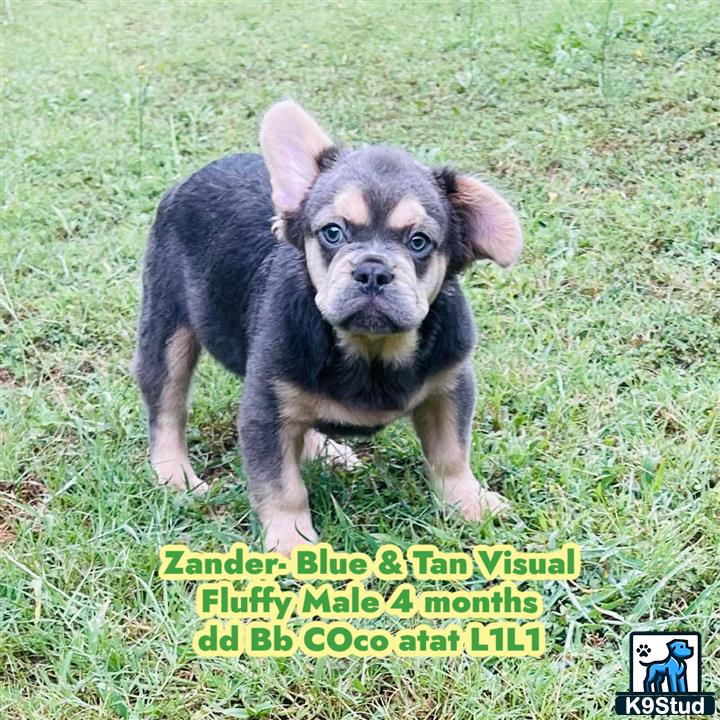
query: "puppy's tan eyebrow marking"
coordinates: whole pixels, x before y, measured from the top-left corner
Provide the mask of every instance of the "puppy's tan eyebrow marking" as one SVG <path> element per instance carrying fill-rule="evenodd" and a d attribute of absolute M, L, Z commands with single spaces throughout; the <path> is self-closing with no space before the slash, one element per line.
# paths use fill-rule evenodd
<path fill-rule="evenodd" d="M 386 225 L 392 229 L 399 230 L 410 227 L 420 225 L 427 219 L 427 211 L 415 196 L 405 196 L 395 206 L 389 214 L 386 221 Z"/>
<path fill-rule="evenodd" d="M 360 187 L 356 185 L 349 185 L 335 196 L 333 204 L 335 212 L 350 223 L 356 225 L 368 225 L 370 222 L 370 212 Z"/>

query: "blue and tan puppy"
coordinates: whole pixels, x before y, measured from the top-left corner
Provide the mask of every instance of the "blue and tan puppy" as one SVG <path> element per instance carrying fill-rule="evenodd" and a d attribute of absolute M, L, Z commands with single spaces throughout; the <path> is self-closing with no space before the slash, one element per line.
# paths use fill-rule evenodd
<path fill-rule="evenodd" d="M 472 521 L 505 506 L 501 496 L 480 488 L 469 466 L 470 433 L 475 397 L 470 358 L 475 339 L 473 320 L 456 276 L 474 260 L 486 257 L 504 266 L 516 260 L 523 244 L 519 224 L 507 201 L 474 177 L 425 168 L 403 151 L 381 146 L 350 150 L 336 146 L 301 106 L 287 100 L 272 106 L 261 124 L 262 156 L 241 153 L 212 163 L 169 191 L 161 201 L 149 239 L 145 263 L 143 300 L 135 369 L 149 412 L 151 461 L 162 483 L 203 492 L 207 487 L 190 468 L 185 437 L 188 390 L 201 347 L 246 381 L 238 429 L 251 500 L 264 526 L 266 548 L 288 553 L 297 543 L 317 541 L 300 468 L 301 460 L 324 454 L 351 464 L 357 461 L 349 448 L 324 436 L 370 434 L 402 416 L 410 415 L 423 446 L 433 486 L 440 498 Z"/>

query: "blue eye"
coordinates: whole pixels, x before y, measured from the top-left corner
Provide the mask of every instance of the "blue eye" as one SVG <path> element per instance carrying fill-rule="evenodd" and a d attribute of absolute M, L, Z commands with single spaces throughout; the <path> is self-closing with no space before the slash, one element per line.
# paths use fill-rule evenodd
<path fill-rule="evenodd" d="M 344 239 L 344 231 L 338 224 L 330 223 L 322 228 L 320 231 L 320 235 L 325 243 L 332 246 L 337 245 Z"/>
<path fill-rule="evenodd" d="M 407 244 L 411 251 L 416 254 L 422 254 L 427 251 L 431 243 L 428 237 L 422 233 L 415 233 L 408 240 Z"/>

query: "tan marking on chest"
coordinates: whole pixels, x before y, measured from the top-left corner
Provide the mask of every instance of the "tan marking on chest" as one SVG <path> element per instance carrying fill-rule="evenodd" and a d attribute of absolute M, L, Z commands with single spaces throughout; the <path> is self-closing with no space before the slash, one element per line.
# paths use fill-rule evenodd
<path fill-rule="evenodd" d="M 366 427 L 384 426 L 409 413 L 429 396 L 450 391 L 456 384 L 460 363 L 431 377 L 420 388 L 410 395 L 404 408 L 396 410 L 369 410 L 352 406 L 320 394 L 307 391 L 288 381 L 277 381 L 274 385 L 280 404 L 280 413 L 285 422 L 297 423 L 309 427 L 318 422 L 324 422 L 342 425 Z"/>
<path fill-rule="evenodd" d="M 366 360 L 379 359 L 388 365 L 401 365 L 411 359 L 417 348 L 418 340 L 418 331 L 416 330 L 389 336 L 375 336 L 354 334 L 339 328 L 334 328 L 337 340 L 342 349 L 352 357 L 358 357 Z"/>

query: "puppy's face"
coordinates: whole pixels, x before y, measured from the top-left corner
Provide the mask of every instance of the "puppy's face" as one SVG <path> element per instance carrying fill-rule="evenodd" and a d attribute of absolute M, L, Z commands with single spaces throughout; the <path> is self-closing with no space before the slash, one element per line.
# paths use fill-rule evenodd
<path fill-rule="evenodd" d="M 448 208 L 432 175 L 403 152 L 386 148 L 370 148 L 340 154 L 329 169 L 318 176 L 291 227 L 301 233 L 311 279 L 316 290 L 316 304 L 327 321 L 340 330 L 359 335 L 382 336 L 406 333 L 418 328 L 443 284 L 448 265 Z"/>
<path fill-rule="evenodd" d="M 380 146 L 348 151 L 336 147 L 308 114 L 294 102 L 285 101 L 273 106 L 262 121 L 261 146 L 270 173 L 280 235 L 305 251 L 309 275 L 316 291 L 316 303 L 323 316 L 345 339 L 363 341 L 414 336 L 447 278 L 481 256 L 505 265 L 512 263 L 520 253 L 522 241 L 519 225 L 511 208 L 495 191 L 474 178 L 425 168 L 403 151 Z"/>

